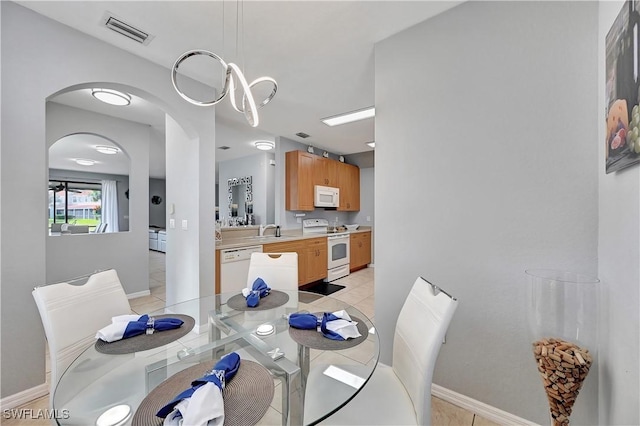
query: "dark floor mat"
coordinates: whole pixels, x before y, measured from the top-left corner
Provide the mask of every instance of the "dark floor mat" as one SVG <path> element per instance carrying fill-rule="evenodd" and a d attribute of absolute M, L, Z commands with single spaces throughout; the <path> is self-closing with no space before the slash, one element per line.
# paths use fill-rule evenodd
<path fill-rule="evenodd" d="M 340 290 L 345 288 L 346 286 L 329 283 L 324 282 L 320 282 L 310 286 L 300 289 L 304 291 L 325 295 L 330 295 Z"/>
<path fill-rule="evenodd" d="M 323 297 L 324 296 L 319 294 L 303 293 L 299 293 L 299 302 L 308 304 L 314 302 L 319 299 Z"/>

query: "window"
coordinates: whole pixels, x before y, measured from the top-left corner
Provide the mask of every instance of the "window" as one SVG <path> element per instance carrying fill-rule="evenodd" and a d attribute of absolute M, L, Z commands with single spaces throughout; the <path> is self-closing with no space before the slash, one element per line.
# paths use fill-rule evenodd
<path fill-rule="evenodd" d="M 100 183 L 80 182 L 53 180 L 49 182 L 49 226 L 53 223 L 65 223 L 79 225 L 88 225 L 90 230 L 94 230 L 97 225 L 101 222 L 101 202 L 102 188 Z"/>

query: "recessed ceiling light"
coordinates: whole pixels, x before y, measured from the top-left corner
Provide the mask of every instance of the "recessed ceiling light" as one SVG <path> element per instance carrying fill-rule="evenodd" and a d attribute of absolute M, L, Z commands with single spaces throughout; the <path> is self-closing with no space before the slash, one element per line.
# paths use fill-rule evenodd
<path fill-rule="evenodd" d="M 275 143 L 273 141 L 262 140 L 254 142 L 255 147 L 259 149 L 260 150 L 270 150 L 274 148 L 275 147 Z"/>
<path fill-rule="evenodd" d="M 91 166 L 95 164 L 96 162 L 95 160 L 78 158 L 73 160 L 79 165 L 87 166 Z"/>
<path fill-rule="evenodd" d="M 110 89 L 94 88 L 91 92 L 93 96 L 103 102 L 113 105 L 122 106 L 126 106 L 130 104 L 131 100 L 131 96 L 125 93 Z"/>
<path fill-rule="evenodd" d="M 119 148 L 112 146 L 105 146 L 99 145 L 94 148 L 99 152 L 105 154 L 112 155 L 116 154 L 121 151 L 120 150 Z"/>
<path fill-rule="evenodd" d="M 356 121 L 374 117 L 375 115 L 375 107 L 369 107 L 369 108 L 338 115 L 326 118 L 321 120 L 324 123 L 329 126 L 334 126 L 348 123 Z"/>
<path fill-rule="evenodd" d="M 365 144 L 372 148 L 375 148 L 375 141 L 370 142 L 367 143 Z"/>

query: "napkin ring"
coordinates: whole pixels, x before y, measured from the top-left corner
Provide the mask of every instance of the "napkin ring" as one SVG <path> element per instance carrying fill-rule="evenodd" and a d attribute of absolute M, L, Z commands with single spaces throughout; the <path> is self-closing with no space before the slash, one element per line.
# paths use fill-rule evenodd
<path fill-rule="evenodd" d="M 155 320 L 154 317 L 149 317 L 146 324 L 147 328 L 146 329 L 146 334 L 151 335 L 149 334 L 153 334 L 154 330 L 154 324 Z"/>

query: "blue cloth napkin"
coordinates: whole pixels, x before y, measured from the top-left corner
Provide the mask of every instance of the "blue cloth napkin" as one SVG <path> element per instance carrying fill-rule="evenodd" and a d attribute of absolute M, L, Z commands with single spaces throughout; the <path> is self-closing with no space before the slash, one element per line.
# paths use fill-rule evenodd
<path fill-rule="evenodd" d="M 357 323 L 351 320 L 347 312 L 343 310 L 332 313 L 324 312 L 322 318 L 318 318 L 314 315 L 310 313 L 294 313 L 289 316 L 289 326 L 300 329 L 314 329 L 322 333 L 323 336 L 332 340 L 344 341 L 350 338 L 360 337 L 361 335 L 357 329 Z"/>
<path fill-rule="evenodd" d="M 241 360 L 239 355 L 235 352 L 231 352 L 220 359 L 213 368 L 202 377 L 191 382 L 191 387 L 178 394 L 173 400 L 158 411 L 156 416 L 166 419 L 164 424 L 205 425 L 212 420 L 216 424 L 222 424 L 224 420 L 224 405 L 222 397 L 222 391 L 227 383 L 233 378 L 239 369 Z"/>
<path fill-rule="evenodd" d="M 124 315 L 113 317 L 111 324 L 101 329 L 97 332 L 96 337 L 110 343 L 121 339 L 128 338 L 147 333 L 147 330 L 161 331 L 178 328 L 183 324 L 183 321 L 177 318 L 158 318 L 160 319 L 151 318 L 146 314 L 141 316 L 133 315 Z"/>
<path fill-rule="evenodd" d="M 246 298 L 248 308 L 249 307 L 257 307 L 261 298 L 266 296 L 270 293 L 271 289 L 265 282 L 262 278 L 258 277 L 253 283 L 251 290 L 243 289 L 243 294 Z"/>
<path fill-rule="evenodd" d="M 338 317 L 331 313 L 324 312 L 322 319 L 317 318 L 316 316 L 310 313 L 294 313 L 289 316 L 289 325 L 295 328 L 313 330 L 318 330 L 318 326 L 320 326 L 320 332 L 326 337 L 332 340 L 345 340 L 342 336 L 332 331 L 327 329 L 327 322 L 339 319 Z"/>

